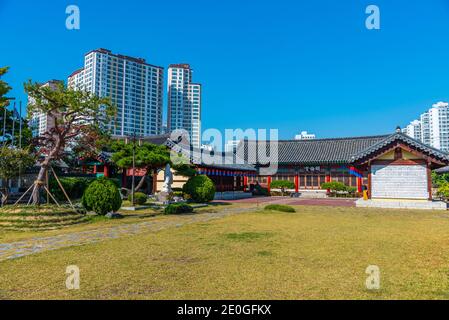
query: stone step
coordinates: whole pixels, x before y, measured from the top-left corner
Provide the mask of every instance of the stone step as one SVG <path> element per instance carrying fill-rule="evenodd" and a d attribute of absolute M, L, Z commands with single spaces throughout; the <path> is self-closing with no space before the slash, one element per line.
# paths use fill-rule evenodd
<path fill-rule="evenodd" d="M 364 208 L 377 208 L 400 209 L 411 209 L 434 210 L 447 210 L 448 206 L 446 202 L 440 201 L 412 200 L 402 199 L 376 199 L 366 200 L 360 199 L 356 201 L 356 206 Z"/>
<path fill-rule="evenodd" d="M 327 194 L 326 190 L 299 190 L 299 194 L 300 194 L 299 198 L 318 199 L 320 199 L 327 198 Z"/>

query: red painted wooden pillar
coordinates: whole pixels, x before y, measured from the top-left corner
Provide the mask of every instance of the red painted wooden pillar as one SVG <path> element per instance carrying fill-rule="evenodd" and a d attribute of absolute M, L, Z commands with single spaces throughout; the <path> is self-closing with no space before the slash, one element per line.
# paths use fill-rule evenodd
<path fill-rule="evenodd" d="M 97 174 L 97 165 L 94 165 L 93 174 Z"/>
<path fill-rule="evenodd" d="M 83 165 L 82 168 L 82 172 L 85 174 L 87 172 L 87 168 L 86 165 Z"/>
<path fill-rule="evenodd" d="M 248 177 L 246 176 L 244 176 L 243 184 L 244 192 L 246 192 L 248 187 Z"/>
<path fill-rule="evenodd" d="M 368 198 L 371 199 L 372 199 L 372 180 L 371 165 L 369 165 L 368 170 L 369 170 L 368 177 Z"/>
<path fill-rule="evenodd" d="M 108 165 L 104 165 L 104 177 L 108 178 L 109 176 L 109 169 Z"/>
<path fill-rule="evenodd" d="M 362 187 L 362 178 L 358 177 L 357 180 L 357 189 L 360 194 L 363 190 Z"/>
<path fill-rule="evenodd" d="M 329 168 L 329 172 L 330 173 L 326 174 L 325 181 L 327 183 L 331 182 L 331 177 L 330 170 Z M 331 190 L 329 189 L 327 189 L 327 193 L 330 193 Z"/>
<path fill-rule="evenodd" d="M 267 187 L 268 189 L 269 194 L 271 191 L 271 186 L 272 178 L 270 175 L 267 179 L 268 187 Z"/>
<path fill-rule="evenodd" d="M 299 191 L 299 177 L 297 174 L 295 177 L 295 192 L 298 193 Z"/>

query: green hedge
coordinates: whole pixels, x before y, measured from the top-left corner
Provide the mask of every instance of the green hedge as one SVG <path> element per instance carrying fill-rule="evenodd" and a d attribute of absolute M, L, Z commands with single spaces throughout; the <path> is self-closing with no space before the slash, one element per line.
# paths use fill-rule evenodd
<path fill-rule="evenodd" d="M 264 209 L 268 211 L 276 211 L 292 213 L 296 212 L 296 211 L 293 207 L 285 205 L 274 204 L 272 205 L 267 205 Z"/>
<path fill-rule="evenodd" d="M 112 181 L 106 178 L 99 178 L 90 184 L 90 185 L 86 190 L 83 196 L 82 201 L 83 206 L 89 211 L 93 211 L 100 215 L 105 215 L 110 212 L 115 212 L 121 208 L 122 202 L 121 196 L 116 184 Z"/>
<path fill-rule="evenodd" d="M 164 213 L 167 214 L 176 214 L 191 213 L 195 210 L 191 206 L 183 203 L 180 203 L 176 204 L 171 204 L 166 207 Z"/>
<path fill-rule="evenodd" d="M 449 199 L 449 183 L 447 182 L 442 182 L 439 187 L 437 191 L 437 195 L 442 199 L 446 200 Z"/>
<path fill-rule="evenodd" d="M 323 183 L 321 187 L 323 189 L 331 190 L 330 191 L 330 196 L 337 197 L 352 197 L 357 196 L 355 197 L 362 196 L 357 193 L 357 188 L 355 187 L 347 186 L 344 184 L 340 182 L 330 182 L 326 183 Z"/>
<path fill-rule="evenodd" d="M 149 197 L 145 194 L 140 192 L 136 192 L 134 195 L 134 198 L 135 204 L 139 205 L 143 205 L 147 202 L 148 198 Z M 132 202 L 132 196 L 131 193 L 128 197 L 128 201 Z"/>
<path fill-rule="evenodd" d="M 329 190 L 333 192 L 342 191 L 347 191 L 347 187 L 348 188 L 344 183 L 334 181 L 332 182 L 323 183 L 321 186 L 321 188 L 325 190 Z"/>
<path fill-rule="evenodd" d="M 188 195 L 189 195 L 192 200 L 200 203 L 209 202 L 213 200 L 215 196 L 216 190 L 215 186 L 212 180 L 206 176 L 201 175 L 190 178 L 183 188 L 183 192 Z"/>
<path fill-rule="evenodd" d="M 71 200 L 76 200 L 81 199 L 85 191 L 92 182 L 95 181 L 95 178 L 77 177 L 60 177 L 59 179 L 63 187 L 67 193 Z M 55 196 L 57 200 L 66 201 L 66 198 L 55 178 L 49 179 L 49 185 L 51 193 Z"/>
<path fill-rule="evenodd" d="M 273 181 L 270 186 L 271 186 L 272 189 L 295 189 L 295 185 L 293 182 L 285 180 L 276 180 L 278 181 Z"/>

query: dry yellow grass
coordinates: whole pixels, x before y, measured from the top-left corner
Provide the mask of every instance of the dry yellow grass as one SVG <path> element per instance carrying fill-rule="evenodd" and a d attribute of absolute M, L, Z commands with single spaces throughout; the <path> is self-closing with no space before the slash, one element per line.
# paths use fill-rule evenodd
<path fill-rule="evenodd" d="M 315 207 L 297 207 L 297 213 L 283 213 L 273 212 L 240 214 L 207 223 L 199 223 L 151 234 L 129 237 L 81 247 L 63 249 L 0 263 L 0 298 L 29 299 L 271 299 L 449 299 L 449 215 L 445 212 L 410 211 Z M 65 271 L 67 265 L 78 265 L 81 271 L 81 290 L 71 292 L 65 288 Z M 367 265 L 378 265 L 381 272 L 381 290 L 369 291 L 365 287 Z"/>

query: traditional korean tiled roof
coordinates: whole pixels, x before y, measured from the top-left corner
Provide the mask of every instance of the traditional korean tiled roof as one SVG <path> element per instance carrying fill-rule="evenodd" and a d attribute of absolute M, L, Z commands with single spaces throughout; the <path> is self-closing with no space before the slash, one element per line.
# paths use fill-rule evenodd
<path fill-rule="evenodd" d="M 396 142 L 402 142 L 419 151 L 427 154 L 449 164 L 449 155 L 441 151 L 431 147 L 411 138 L 399 132 L 389 135 L 384 135 L 357 137 L 320 139 L 310 140 L 280 140 L 277 145 L 278 153 L 277 159 L 279 164 L 292 165 L 311 165 L 316 164 L 320 165 L 331 164 L 348 164 L 353 163 Z M 254 141 L 243 141 L 237 149 L 237 154 L 244 158 L 249 163 L 260 163 L 256 153 L 258 142 Z M 267 143 L 267 153 L 263 147 L 260 153 L 270 155 L 270 144 Z"/>
<path fill-rule="evenodd" d="M 445 162 L 449 162 L 449 154 L 440 150 L 424 144 L 423 143 L 408 136 L 401 132 L 396 132 L 375 144 L 353 155 L 351 160 L 354 162 L 362 159 L 372 154 L 397 142 L 401 142 L 429 156 L 434 157 L 439 160 Z"/>
<path fill-rule="evenodd" d="M 168 139 L 165 144 L 169 148 L 173 151 L 183 155 L 190 160 L 190 162 L 199 166 L 226 170 L 247 171 L 256 172 L 257 170 L 254 166 L 245 162 L 241 160 L 237 160 L 235 153 L 223 152 L 212 152 L 196 148 L 190 148 L 190 146 L 181 143 L 179 144 L 175 141 Z"/>
<path fill-rule="evenodd" d="M 278 164 L 297 164 L 301 165 L 318 164 L 341 164 L 351 162 L 352 155 L 356 154 L 384 140 L 388 136 L 382 135 L 380 136 L 357 137 L 345 138 L 337 138 L 306 140 L 280 140 L 277 145 L 278 153 Z M 237 154 L 241 154 L 243 148 L 244 158 L 250 163 L 258 163 L 256 148 L 258 144 L 256 141 L 243 141 L 237 149 Z M 270 144 L 267 142 L 267 154 L 270 155 Z M 262 148 L 260 152 L 263 155 L 266 151 Z"/>

